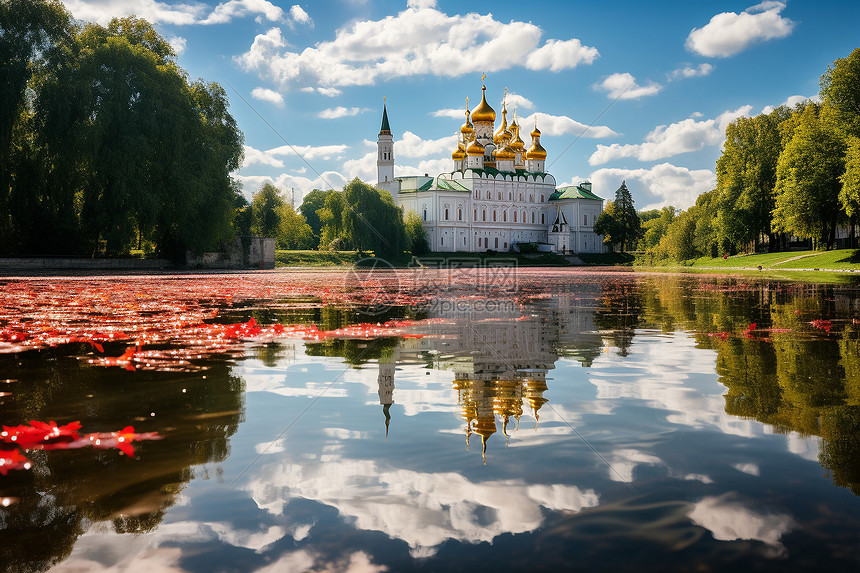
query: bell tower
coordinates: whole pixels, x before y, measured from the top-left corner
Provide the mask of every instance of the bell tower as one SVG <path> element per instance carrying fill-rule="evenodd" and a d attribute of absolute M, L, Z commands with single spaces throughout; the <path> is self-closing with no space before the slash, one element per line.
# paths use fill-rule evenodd
<path fill-rule="evenodd" d="M 396 198 L 396 194 L 399 190 L 394 179 L 394 143 L 387 114 L 387 107 L 384 99 L 383 113 L 381 127 L 378 137 L 378 150 L 377 167 L 378 175 L 377 188 L 387 190 Z"/>

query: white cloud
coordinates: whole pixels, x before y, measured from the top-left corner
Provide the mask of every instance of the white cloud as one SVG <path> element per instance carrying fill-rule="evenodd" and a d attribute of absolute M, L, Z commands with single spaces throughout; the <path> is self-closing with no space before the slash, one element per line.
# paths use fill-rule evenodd
<path fill-rule="evenodd" d="M 457 136 L 453 135 L 435 140 L 425 140 L 410 131 L 406 131 L 400 140 L 396 141 L 394 145 L 395 158 L 401 157 L 424 158 L 432 155 L 445 153 L 449 154 L 456 148 L 457 142 Z"/>
<path fill-rule="evenodd" d="M 709 145 L 719 145 L 725 140 L 725 127 L 739 116 L 748 116 L 752 106 L 744 106 L 736 110 L 723 112 L 717 118 L 700 121 L 690 118 L 668 125 L 659 125 L 646 136 L 642 144 L 624 144 L 598 145 L 596 150 L 589 159 L 589 165 L 601 165 L 620 158 L 632 157 L 642 161 L 652 161 L 670 157 L 683 153 L 698 151 Z"/>
<path fill-rule="evenodd" d="M 281 174 L 275 177 L 266 176 L 233 174 L 235 178 L 243 184 L 243 194 L 249 201 L 255 192 L 261 188 L 263 184 L 270 183 L 286 192 L 285 198 L 292 201 L 291 190 L 294 190 L 296 205 L 301 204 L 305 195 L 314 189 L 341 189 L 348 181 L 341 173 L 333 171 L 327 171 L 313 179 L 286 173 Z M 314 394 L 307 394 L 314 396 L 319 393 L 319 389 L 313 389 Z"/>
<path fill-rule="evenodd" d="M 350 147 L 341 143 L 336 145 L 312 146 L 283 145 L 266 151 L 266 153 L 273 155 L 286 156 L 293 156 L 298 155 L 308 161 L 318 159 L 328 160 L 341 157 L 344 152 Z"/>
<path fill-rule="evenodd" d="M 820 102 L 820 95 L 815 95 L 810 97 L 799 95 L 792 95 L 779 105 L 793 108 L 797 105 L 810 101 L 818 103 Z M 763 114 L 770 114 L 777 106 L 768 105 L 763 108 L 761 112 Z"/>
<path fill-rule="evenodd" d="M 436 0 L 408 0 L 406 5 L 410 8 L 421 9 L 431 8 L 435 8 L 437 4 Z"/>
<path fill-rule="evenodd" d="M 65 0 L 64 4 L 71 11 L 75 18 L 105 24 L 113 18 L 134 15 L 147 20 L 153 24 L 189 25 L 200 24 L 225 24 L 237 18 L 252 16 L 264 17 L 271 22 L 280 22 L 286 20 L 283 9 L 266 0 L 230 0 L 219 4 L 212 9 L 202 2 L 194 1 L 175 3 L 162 2 L 157 0 L 136 0 L 132 2 L 125 0 Z M 292 21 L 302 22 L 291 10 Z"/>
<path fill-rule="evenodd" d="M 185 51 L 187 44 L 187 40 L 182 37 L 176 36 L 174 37 L 168 38 L 168 42 L 177 54 L 181 54 Z"/>
<path fill-rule="evenodd" d="M 692 522 L 711 531 L 714 538 L 721 541 L 731 541 L 739 539 L 760 541 L 776 548 L 782 548 L 780 538 L 794 527 L 795 523 L 790 515 L 775 513 L 760 513 L 750 508 L 748 503 L 738 500 L 734 500 L 728 495 L 717 497 L 706 497 L 692 506 L 688 516 Z"/>
<path fill-rule="evenodd" d="M 279 93 L 270 89 L 259 87 L 252 89 L 251 96 L 258 100 L 265 101 L 279 105 L 284 103 L 283 96 Z"/>
<path fill-rule="evenodd" d="M 525 97 L 510 91 L 507 95 L 507 107 L 512 110 L 527 109 L 534 109 L 535 105 L 532 101 Z"/>
<path fill-rule="evenodd" d="M 639 86 L 636 82 L 635 77 L 628 73 L 616 73 L 607 77 L 602 81 L 592 86 L 595 91 L 606 91 L 608 99 L 620 99 L 625 100 L 638 98 L 657 94 L 662 90 L 662 86 L 658 83 L 652 82 L 645 86 Z"/>
<path fill-rule="evenodd" d="M 672 71 L 669 75 L 669 79 L 689 78 L 706 76 L 713 72 L 714 66 L 708 63 L 703 63 L 697 66 L 694 66 L 690 64 L 686 64 L 682 67 Z"/>
<path fill-rule="evenodd" d="M 465 122 L 465 108 L 459 109 L 447 108 L 449 109 L 444 109 L 436 110 L 430 114 L 434 117 L 446 117 L 459 119 L 462 118 Z"/>
<path fill-rule="evenodd" d="M 683 209 L 689 208 L 700 194 L 714 189 L 716 185 L 716 174 L 708 169 L 692 170 L 667 163 L 663 163 L 647 169 L 633 169 L 603 168 L 592 173 L 589 179 L 593 183 L 594 189 L 614 191 L 624 179 L 636 198 L 638 209 L 650 209 L 670 205 Z"/>
<path fill-rule="evenodd" d="M 564 115 L 559 116 L 542 113 L 530 115 L 519 120 L 521 127 L 521 137 L 526 141 L 530 141 L 529 134 L 534 124 L 535 115 L 537 115 L 537 124 L 543 136 L 555 136 L 572 134 L 578 135 L 582 132 L 582 137 L 595 138 L 603 138 L 620 135 L 606 126 L 589 126 Z"/>
<path fill-rule="evenodd" d="M 335 97 L 340 95 L 343 93 L 340 89 L 329 87 L 319 87 L 315 89 L 319 93 L 327 97 Z"/>
<path fill-rule="evenodd" d="M 245 144 L 244 149 L 244 160 L 242 166 L 243 168 L 255 164 L 272 166 L 273 167 L 280 168 L 284 167 L 284 162 L 274 157 L 268 152 L 261 151 Z"/>
<path fill-rule="evenodd" d="M 305 10 L 299 5 L 293 5 L 290 9 L 289 13 L 292 20 L 297 23 L 313 26 L 313 21 Z"/>
<path fill-rule="evenodd" d="M 399 14 L 378 20 L 357 21 L 337 31 L 333 40 L 320 42 L 300 51 L 288 51 L 280 30 L 274 28 L 256 37 L 248 51 L 235 59 L 246 71 L 256 71 L 259 76 L 276 82 L 283 88 L 321 87 L 332 88 L 355 85 L 371 85 L 383 79 L 421 75 L 425 74 L 452 77 L 474 72 L 495 72 L 521 66 L 531 69 L 561 70 L 592 62 L 599 54 L 595 48 L 584 46 L 576 39 L 563 41 L 551 39 L 539 46 L 543 32 L 539 27 L 529 22 L 499 22 L 490 15 L 469 14 L 449 16 L 435 8 L 435 3 L 415 1 Z"/>
<path fill-rule="evenodd" d="M 337 106 L 337 107 L 324 110 L 319 112 L 318 117 L 325 119 L 333 119 L 354 116 L 371 110 L 368 108 L 363 108 L 355 107 L 347 108 L 343 106 Z"/>
<path fill-rule="evenodd" d="M 725 12 L 713 16 L 708 24 L 699 29 L 694 28 L 687 37 L 686 47 L 691 51 L 707 57 L 727 57 L 742 52 L 756 42 L 786 37 L 792 33 L 795 22 L 780 15 L 785 6 L 785 2 L 767 1 L 750 8 L 741 13 Z"/>
<path fill-rule="evenodd" d="M 268 21 L 275 22 L 279 22 L 284 20 L 284 13 L 282 9 L 266 0 L 231 0 L 218 4 L 214 9 L 206 18 L 199 22 L 201 24 L 220 24 L 227 23 L 236 18 L 243 17 L 250 15 L 263 15 Z"/>

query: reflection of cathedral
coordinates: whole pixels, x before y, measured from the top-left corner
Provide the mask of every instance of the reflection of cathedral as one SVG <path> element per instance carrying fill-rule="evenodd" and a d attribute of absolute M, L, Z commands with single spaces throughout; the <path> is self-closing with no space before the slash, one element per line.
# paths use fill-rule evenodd
<path fill-rule="evenodd" d="M 396 362 L 432 364 L 433 368 L 454 371 L 453 387 L 457 392 L 468 448 L 473 433 L 480 436 L 485 464 L 488 439 L 500 429 L 507 444 L 512 426 L 518 429 L 522 414 L 534 417 L 536 429 L 541 409 L 547 402 L 547 373 L 554 368 L 560 354 L 577 359 L 587 366 L 599 352 L 602 342 L 594 326 L 594 301 L 601 295 L 594 285 L 562 285 L 552 298 L 535 300 L 522 305 L 500 300 L 492 311 L 486 309 L 487 298 L 480 301 L 480 309 L 472 302 L 456 298 L 438 299 L 432 308 L 453 310 L 430 310 L 428 323 L 420 330 L 424 337 L 401 339 L 392 359 L 380 359 L 379 394 L 388 429 L 394 384 L 394 367 Z"/>

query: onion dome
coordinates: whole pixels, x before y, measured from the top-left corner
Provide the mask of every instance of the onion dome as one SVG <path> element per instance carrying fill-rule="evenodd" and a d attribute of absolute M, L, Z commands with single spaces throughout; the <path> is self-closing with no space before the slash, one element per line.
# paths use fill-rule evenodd
<path fill-rule="evenodd" d="M 493 137 L 493 141 L 497 146 L 501 144 L 504 140 L 506 136 L 510 140 L 510 131 L 508 130 L 508 126 L 506 118 L 506 107 L 503 102 L 502 118 L 503 117 L 499 130 L 495 133 Z"/>
<path fill-rule="evenodd" d="M 503 160 L 508 159 L 512 160 L 515 159 L 515 152 L 508 146 L 502 147 L 500 146 L 493 151 L 493 155 L 496 159 Z"/>
<path fill-rule="evenodd" d="M 514 114 L 514 118 L 510 128 L 512 135 L 512 140 L 509 146 L 516 152 L 520 152 L 524 151 L 525 147 L 524 141 L 521 139 L 519 131 L 519 125 L 516 119 L 516 114 Z"/>
<path fill-rule="evenodd" d="M 494 123 L 496 118 L 496 114 L 492 107 L 486 102 L 485 93 L 486 87 L 482 85 L 482 99 L 480 103 L 472 112 L 471 117 L 472 121 L 476 123 L 481 122 L 485 122 Z"/>
<path fill-rule="evenodd" d="M 485 152 L 484 146 L 480 144 L 477 140 L 473 140 L 469 146 L 467 147 L 466 152 L 469 156 L 483 156 Z"/>
<path fill-rule="evenodd" d="M 547 156 L 547 151 L 540 145 L 540 138 L 541 132 L 537 129 L 536 118 L 535 121 L 535 127 L 531 134 L 533 142 L 527 153 L 527 158 L 537 160 L 545 160 Z"/>
<path fill-rule="evenodd" d="M 469 140 L 474 132 L 474 128 L 472 123 L 470 120 L 470 112 L 468 106 L 468 97 L 466 103 L 466 112 L 465 110 L 466 119 L 465 123 L 461 126 L 460 131 L 463 134 L 465 142 Z"/>
<path fill-rule="evenodd" d="M 461 142 L 458 142 L 458 146 L 456 150 L 452 154 L 452 159 L 456 161 L 463 161 L 466 157 L 465 144 Z"/>

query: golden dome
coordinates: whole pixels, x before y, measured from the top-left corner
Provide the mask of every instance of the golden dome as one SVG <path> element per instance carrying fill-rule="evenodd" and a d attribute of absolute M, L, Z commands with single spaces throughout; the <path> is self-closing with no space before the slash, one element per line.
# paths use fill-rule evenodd
<path fill-rule="evenodd" d="M 474 128 L 472 123 L 470 119 L 469 102 L 468 103 L 469 98 L 467 96 L 466 101 L 466 109 L 465 113 L 466 119 L 465 123 L 461 127 L 460 131 L 465 137 L 464 139 L 468 141 L 470 136 L 474 133 Z"/>
<path fill-rule="evenodd" d="M 486 102 L 485 93 L 486 87 L 482 85 L 482 99 L 479 105 L 473 110 L 471 115 L 472 121 L 476 123 L 481 122 L 485 122 L 494 123 L 496 118 L 496 114 L 492 107 Z"/>
<path fill-rule="evenodd" d="M 545 160 L 547 156 L 546 150 L 540 145 L 539 141 L 535 141 L 529 149 L 527 153 L 527 159 L 541 160 Z"/>
<path fill-rule="evenodd" d="M 537 121 L 535 116 L 535 127 L 531 134 L 533 142 L 527 153 L 527 159 L 541 160 L 545 160 L 547 156 L 547 151 L 540 145 L 540 137 L 541 133 L 537 127 Z"/>
<path fill-rule="evenodd" d="M 515 152 L 508 146 L 504 147 L 500 147 L 496 148 L 493 152 L 493 156 L 497 159 L 502 160 L 511 159 L 515 159 Z"/>
<path fill-rule="evenodd" d="M 466 150 L 466 151 L 469 156 L 483 156 L 485 152 L 484 146 L 480 144 L 477 140 L 473 140 Z"/>
<path fill-rule="evenodd" d="M 452 154 L 452 159 L 456 161 L 463 161 L 466 157 L 465 146 L 462 142 L 458 142 L 458 146 L 456 150 Z"/>
<path fill-rule="evenodd" d="M 506 107 L 503 102 L 502 122 L 498 131 L 494 134 L 493 139 L 494 143 L 499 146 L 506 136 L 510 140 L 510 132 L 508 131 L 508 127 L 506 117 Z"/>
<path fill-rule="evenodd" d="M 512 133 L 512 140 L 510 146 L 515 152 L 521 152 L 525 149 L 525 145 L 523 140 L 521 139 L 519 131 L 519 125 L 516 120 L 516 115 L 514 115 L 514 119 L 512 123 L 510 128 Z"/>

